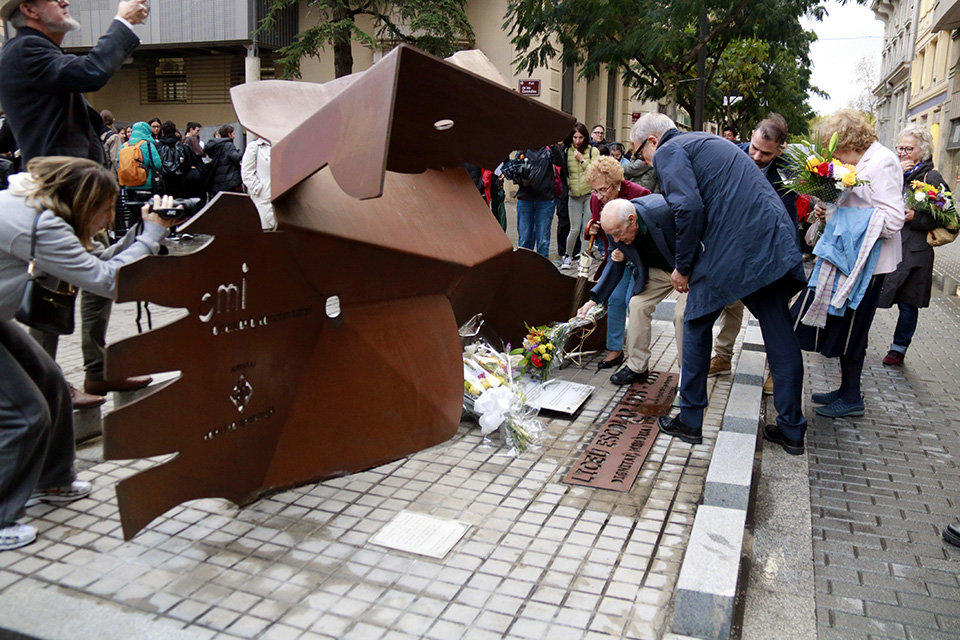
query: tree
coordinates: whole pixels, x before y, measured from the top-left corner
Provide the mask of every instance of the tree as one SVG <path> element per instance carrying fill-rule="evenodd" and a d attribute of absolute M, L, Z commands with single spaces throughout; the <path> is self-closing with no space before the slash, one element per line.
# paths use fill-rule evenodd
<path fill-rule="evenodd" d="M 863 55 L 857 63 L 854 74 L 854 83 L 858 91 L 857 95 L 851 100 L 848 106 L 869 115 L 875 120 L 876 111 L 879 105 L 879 100 L 873 92 L 879 81 L 879 75 L 875 58 Z"/>
<path fill-rule="evenodd" d="M 580 65 L 582 75 L 590 79 L 605 70 L 618 71 L 634 87 L 638 98 L 648 100 L 674 100 L 691 114 L 695 109 L 696 58 L 702 49 L 706 55 L 705 79 L 708 92 L 716 92 L 717 75 L 723 68 L 725 51 L 735 41 L 753 39 L 792 52 L 797 63 L 808 68 L 810 35 L 800 26 L 799 17 L 805 14 L 821 19 L 825 12 L 816 0 L 673 0 L 669 2 L 651 2 L 647 0 L 510 0 L 505 19 L 519 53 L 515 61 L 518 70 L 532 71 L 559 55 L 565 63 Z M 702 33 L 698 26 L 702 15 L 706 15 L 706 27 Z"/>
<path fill-rule="evenodd" d="M 322 51 L 330 47 L 333 51 L 335 74 L 338 78 L 353 72 L 352 41 L 371 47 L 378 46 L 378 39 L 410 44 L 436 56 L 447 57 L 473 38 L 472 28 L 463 10 L 463 0 L 395 0 L 391 2 L 380 0 L 308 0 L 307 5 L 318 15 L 318 24 L 298 34 L 293 43 L 279 50 L 284 77 L 300 78 L 300 61 L 306 57 L 320 58 Z M 297 4 L 299 0 L 268 0 L 269 11 L 260 26 L 260 30 L 271 28 L 284 8 Z M 357 16 L 372 17 L 375 27 L 375 36 L 364 32 L 356 23 Z"/>

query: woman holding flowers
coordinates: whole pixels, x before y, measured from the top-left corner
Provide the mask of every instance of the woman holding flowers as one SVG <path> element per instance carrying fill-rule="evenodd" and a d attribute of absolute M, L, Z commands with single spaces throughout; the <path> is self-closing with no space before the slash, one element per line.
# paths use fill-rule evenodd
<path fill-rule="evenodd" d="M 839 211 L 848 219 L 844 228 L 837 223 L 817 247 L 817 255 L 822 257 L 825 245 L 843 229 L 861 228 L 864 238 L 873 237 L 874 243 L 852 257 L 860 263 L 862 257 L 869 253 L 856 283 L 841 286 L 860 286 L 844 305 L 840 314 L 832 305 L 820 329 L 798 323 L 798 335 L 804 348 L 815 350 L 826 356 L 840 358 L 841 386 L 833 391 L 813 394 L 812 401 L 820 406 L 816 413 L 828 417 L 859 416 L 865 413 L 860 381 L 869 330 L 873 320 L 885 276 L 895 271 L 901 258 L 900 230 L 903 225 L 902 171 L 899 161 L 892 151 L 880 145 L 874 129 L 858 111 L 845 109 L 824 118 L 820 125 L 823 140 L 831 139 L 833 161 L 841 162 L 847 171 L 855 173 L 854 186 L 844 189 Z M 805 294 L 797 304 L 804 322 L 809 318 L 810 296 Z M 816 205 L 815 214 L 820 221 L 829 221 L 828 208 L 821 202 Z M 812 225 L 807 240 L 812 243 L 818 225 Z M 821 257 L 816 267 L 834 267 Z M 851 245 L 856 238 L 850 237 L 839 245 Z"/>
<path fill-rule="evenodd" d="M 883 365 L 901 365 L 916 330 L 920 308 L 928 307 L 931 295 L 934 256 L 932 247 L 927 241 L 928 233 L 941 225 L 935 218 L 930 208 L 913 204 L 919 191 L 923 200 L 930 200 L 931 187 L 938 193 L 947 192 L 947 186 L 942 176 L 934 167 L 932 159 L 932 137 L 925 128 L 913 124 L 901 132 L 896 150 L 903 170 L 903 193 L 909 205 L 905 205 L 905 223 L 902 232 L 902 260 L 897 269 L 886 278 L 878 306 L 882 308 L 890 308 L 896 303 L 900 312 L 889 351 L 883 359 Z M 945 198 L 950 199 L 950 194 L 946 193 Z"/>

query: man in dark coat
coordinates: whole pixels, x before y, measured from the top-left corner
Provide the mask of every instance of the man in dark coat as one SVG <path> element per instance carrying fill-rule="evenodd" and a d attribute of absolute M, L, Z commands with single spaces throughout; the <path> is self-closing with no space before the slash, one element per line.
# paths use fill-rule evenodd
<path fill-rule="evenodd" d="M 99 134 L 105 129 L 101 115 L 84 99 L 83 92 L 99 90 L 117 72 L 140 43 L 130 26 L 145 21 L 149 11 L 145 0 L 126 0 L 119 3 L 117 14 L 107 31 L 87 54 L 80 56 L 65 53 L 60 47 L 66 34 L 80 26 L 68 12 L 69 3 L 46 0 L 7 0 L 0 4 L 0 17 L 13 25 L 18 33 L 0 49 L 0 98 L 13 134 L 20 146 L 23 168 L 32 157 L 58 155 L 86 158 L 110 166 Z M 143 387 L 151 381 L 147 376 L 111 381 L 102 379 L 105 339 L 112 301 L 84 291 L 81 300 L 84 362 L 86 371 L 85 394 L 71 388 L 75 407 L 89 407 L 104 403 L 106 391 Z M 57 335 L 31 332 L 51 356 L 56 357 Z"/>
<path fill-rule="evenodd" d="M 610 240 L 613 251 L 598 282 L 591 291 L 590 300 L 577 311 L 582 318 L 596 304 L 606 302 L 621 281 L 628 262 L 634 266 L 634 283 L 629 305 L 630 313 L 625 344 L 628 358 L 627 365 L 611 377 L 613 384 L 630 384 L 647 380 L 652 317 L 657 304 L 673 291 L 670 281 L 670 274 L 673 269 L 676 232 L 673 212 L 660 194 L 650 194 L 632 200 L 614 199 L 607 203 L 601 211 L 601 225 Z M 674 322 L 678 335 L 682 335 L 683 306 L 687 296 L 682 295 L 675 308 Z"/>
<path fill-rule="evenodd" d="M 740 149 L 747 153 L 774 188 L 784 205 L 792 221 L 796 224 L 796 194 L 784 185 L 781 172 L 784 164 L 782 153 L 786 146 L 788 127 L 786 121 L 780 114 L 771 113 L 753 129 L 750 142 L 739 143 Z M 743 303 L 738 300 L 725 306 L 718 322 L 720 328 L 717 336 L 716 347 L 716 355 L 711 359 L 709 376 L 730 374 L 734 343 L 742 325 Z M 772 385 L 769 380 L 764 386 L 764 393 L 772 393 Z M 802 243 L 802 232 L 797 228 L 798 238 Z"/>
<path fill-rule="evenodd" d="M 660 417 L 660 429 L 669 435 L 694 443 L 701 439 L 703 412 L 708 402 L 706 383 L 712 343 L 712 327 L 724 305 L 740 298 L 760 323 L 774 384 L 774 404 L 779 414 L 776 425 L 767 425 L 764 436 L 792 454 L 802 454 L 806 422 L 802 412 L 802 357 L 793 329 L 787 301 L 805 282 L 801 255 L 794 225 L 775 190 L 747 155 L 718 136 L 701 132 L 680 133 L 667 115 L 652 113 L 639 118 L 631 133 L 635 149 L 656 168 L 663 194 L 677 218 L 676 267 L 671 277 L 675 290 L 689 293 L 684 318 L 680 414 L 674 418 Z"/>

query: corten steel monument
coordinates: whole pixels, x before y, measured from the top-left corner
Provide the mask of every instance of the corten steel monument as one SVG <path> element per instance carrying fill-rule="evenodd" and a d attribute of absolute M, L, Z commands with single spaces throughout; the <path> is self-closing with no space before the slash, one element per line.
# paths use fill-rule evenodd
<path fill-rule="evenodd" d="M 272 142 L 272 192 L 281 230 L 263 233 L 255 208 L 247 196 L 223 193 L 183 229 L 214 238 L 189 255 L 151 257 L 121 269 L 117 300 L 146 300 L 187 310 L 189 315 L 167 326 L 109 346 L 107 376 L 180 370 L 180 377 L 163 388 L 109 414 L 105 421 L 104 455 L 108 460 L 178 454 L 170 460 L 117 483 L 124 536 L 129 539 L 163 512 L 189 499 L 220 496 L 242 506 L 269 491 L 369 468 L 447 440 L 457 431 L 463 390 L 459 324 L 480 311 L 497 333 L 519 345 L 526 323 L 543 324 L 567 318 L 575 283 L 537 253 L 513 249 L 461 164 L 495 167 L 511 150 L 547 144 L 566 136 L 574 119 L 466 70 L 408 47 L 398 47 L 367 71 L 322 85 L 269 81 L 236 87 L 231 94 L 244 127 Z M 339 314 L 326 307 L 333 297 L 339 299 Z"/>

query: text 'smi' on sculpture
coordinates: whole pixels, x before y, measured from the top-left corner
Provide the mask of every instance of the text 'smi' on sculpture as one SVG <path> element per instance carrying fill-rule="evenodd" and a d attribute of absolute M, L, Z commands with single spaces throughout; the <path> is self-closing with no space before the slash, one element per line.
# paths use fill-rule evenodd
<path fill-rule="evenodd" d="M 256 210 L 246 195 L 221 194 L 182 230 L 213 237 L 193 254 L 150 257 L 121 269 L 117 300 L 145 300 L 188 311 L 181 320 L 109 346 L 107 376 L 180 371 L 174 382 L 106 416 L 104 454 L 110 460 L 177 454 L 167 461 L 117 483 L 123 534 L 128 539 L 175 505 L 197 498 L 222 497 L 242 506 L 271 491 L 373 467 L 442 442 L 455 434 L 461 413 L 462 369 L 458 325 L 479 311 L 501 336 L 519 343 L 526 323 L 541 324 L 567 318 L 575 282 L 530 250 L 515 251 L 461 164 L 495 167 L 513 150 L 551 144 L 569 133 L 573 118 L 452 63 L 401 45 L 365 72 L 322 84 L 266 80 L 233 88 L 231 97 L 244 128 L 272 142 L 272 190 L 280 230 L 263 233 Z M 457 56 L 484 63 L 473 51 Z"/>

